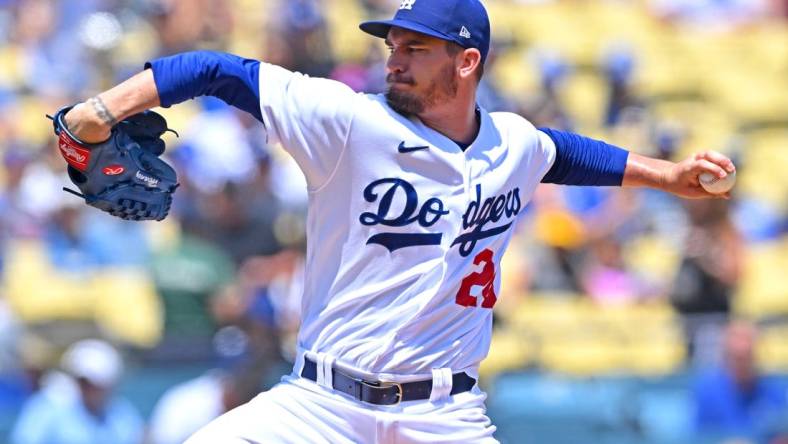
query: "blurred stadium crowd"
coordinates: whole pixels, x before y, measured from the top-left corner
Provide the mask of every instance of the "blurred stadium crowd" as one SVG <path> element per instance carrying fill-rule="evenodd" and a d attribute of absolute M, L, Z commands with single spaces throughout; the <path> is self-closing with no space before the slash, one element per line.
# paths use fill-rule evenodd
<path fill-rule="evenodd" d="M 683 201 L 653 191 L 541 186 L 504 261 L 502 296 L 496 311 L 493 347 L 482 368 L 483 384 L 490 392 L 490 412 L 504 442 L 565 443 L 788 442 L 788 156 L 788 2 L 783 0 L 488 0 L 495 42 L 479 95 L 484 108 L 519 112 L 537 125 L 578 131 L 650 155 L 673 159 L 710 148 L 733 156 L 738 166 L 738 184 L 732 201 Z M 68 183 L 45 114 L 106 89 L 140 70 L 146 60 L 186 50 L 216 48 L 314 75 L 335 78 L 359 91 L 383 92 L 385 51 L 380 42 L 357 31 L 357 22 L 390 15 L 399 2 L 394 0 L 0 0 L 0 397 L 0 441 L 17 444 L 98 443 L 173 443 L 222 411 L 243 402 L 287 372 L 297 328 L 305 246 L 304 221 L 307 199 L 301 174 L 279 147 L 266 145 L 264 130 L 254 119 L 209 98 L 161 110 L 180 137 L 169 136 L 167 157 L 176 165 L 181 182 L 170 218 L 160 223 L 123 223 L 90 208 L 60 189 Z"/>

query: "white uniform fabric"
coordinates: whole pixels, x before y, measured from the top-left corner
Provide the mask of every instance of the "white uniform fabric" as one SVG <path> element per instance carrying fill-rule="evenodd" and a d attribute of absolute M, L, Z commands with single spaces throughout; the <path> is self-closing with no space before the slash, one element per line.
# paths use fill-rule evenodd
<path fill-rule="evenodd" d="M 382 95 L 357 94 L 342 83 L 300 75 L 274 65 L 260 64 L 260 105 L 269 143 L 279 142 L 294 158 L 306 176 L 309 194 L 306 271 L 297 357 L 293 377 L 223 419 L 189 443 L 211 442 L 212 433 L 223 429 L 257 442 L 494 442 L 479 389 L 450 397 L 451 374 L 463 371 L 477 378 L 479 364 L 489 350 L 492 325 L 492 309 L 500 289 L 499 263 L 525 205 L 555 160 L 555 146 L 549 137 L 515 114 L 480 111 L 481 126 L 477 138 L 465 151 L 448 138 L 423 124 L 417 117 L 404 117 L 391 109 Z M 432 399 L 403 403 L 400 411 L 361 403 L 329 389 L 331 365 L 359 378 L 405 382 L 433 378 Z M 317 362 L 317 384 L 298 377 L 306 355 Z M 382 418 L 389 418 L 395 426 L 381 426 Z M 279 441 L 267 433 L 281 433 Z"/>
<path fill-rule="evenodd" d="M 196 431 L 224 413 L 225 409 L 223 402 L 223 384 L 222 375 L 217 372 L 209 372 L 196 378 L 177 385 L 167 390 L 161 397 L 154 408 L 149 422 L 148 439 L 149 444 L 175 444 L 182 443 Z"/>
<path fill-rule="evenodd" d="M 273 443 L 302 444 L 358 444 L 477 443 L 484 444 L 497 442 L 492 436 L 495 428 L 485 414 L 484 402 L 487 396 L 477 388 L 438 402 L 408 402 L 392 407 L 370 406 L 355 401 L 345 395 L 330 391 L 308 380 L 286 377 L 283 381 L 268 391 L 217 419 L 188 440 L 185 444 L 269 444 Z"/>
<path fill-rule="evenodd" d="M 260 90 L 262 114 L 270 142 L 280 142 L 303 169 L 310 193 L 307 232 L 308 245 L 302 321 L 298 344 L 302 350 L 329 354 L 343 364 L 368 373 L 430 377 L 432 368 L 475 369 L 488 352 L 491 333 L 491 309 L 482 307 L 481 285 L 472 286 L 470 293 L 477 296 L 477 307 L 460 306 L 456 301 L 463 279 L 491 264 L 496 295 L 500 284 L 499 262 L 514 230 L 514 223 L 555 158 L 555 147 L 550 139 L 517 114 L 481 112 L 481 128 L 476 140 L 464 152 L 457 144 L 413 118 L 406 118 L 390 109 L 382 95 L 357 94 L 341 83 L 304 76 L 273 65 L 260 65 Z M 491 250 L 491 263 L 476 257 L 485 250 Z M 401 153 L 402 149 L 425 148 Z"/>

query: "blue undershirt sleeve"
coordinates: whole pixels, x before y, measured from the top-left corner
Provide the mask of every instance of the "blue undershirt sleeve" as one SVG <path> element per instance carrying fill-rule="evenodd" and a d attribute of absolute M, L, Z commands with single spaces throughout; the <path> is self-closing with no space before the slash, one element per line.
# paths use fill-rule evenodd
<path fill-rule="evenodd" d="M 214 96 L 229 104 L 249 113 L 262 122 L 259 94 L 259 61 L 244 58 L 231 54 L 213 51 L 192 51 L 153 60 L 145 63 L 145 69 L 152 68 L 162 107 L 167 107 L 200 96 Z"/>
<path fill-rule="evenodd" d="M 628 151 L 610 144 L 573 133 L 546 128 L 538 128 L 554 141 L 556 148 L 556 158 L 553 165 L 541 182 L 569 185 L 604 186 L 621 186 L 629 153 Z"/>

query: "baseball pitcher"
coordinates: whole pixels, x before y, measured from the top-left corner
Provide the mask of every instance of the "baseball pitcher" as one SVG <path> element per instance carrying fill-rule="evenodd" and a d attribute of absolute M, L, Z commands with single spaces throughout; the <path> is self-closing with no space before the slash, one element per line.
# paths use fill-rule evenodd
<path fill-rule="evenodd" d="M 155 151 L 128 134 L 131 122 L 147 121 L 134 116 L 156 106 L 167 107 L 201 95 L 212 95 L 255 116 L 265 127 L 269 143 L 279 143 L 292 155 L 306 176 L 309 194 L 307 267 L 297 358 L 292 373 L 272 389 L 212 422 L 189 439 L 187 443 L 493 443 L 495 428 L 485 413 L 485 393 L 477 386 L 478 368 L 490 346 L 492 313 L 500 291 L 500 261 L 526 205 L 540 182 L 573 185 L 651 187 L 689 198 L 715 198 L 699 186 L 698 176 L 705 171 L 721 178 L 736 170 L 731 161 L 719 153 L 705 152 L 676 163 L 645 157 L 581 135 L 535 126 L 516 114 L 489 112 L 477 105 L 475 96 L 490 42 L 490 23 L 480 0 L 403 0 L 392 20 L 361 23 L 360 30 L 384 40 L 390 52 L 386 63 L 388 91 L 381 95 L 359 94 L 339 82 L 302 75 L 274 65 L 219 52 L 189 52 L 154 60 L 140 73 L 117 86 L 58 114 L 55 120 L 70 168 L 74 167 L 73 151 L 82 156 L 78 178 L 101 183 L 82 195 L 107 212 L 135 219 L 163 219 L 176 184 L 174 173 L 156 162 L 124 164 L 111 155 L 108 167 L 93 150 L 143 150 L 144 158 L 159 160 Z M 166 126 L 159 126 L 145 133 L 158 137 Z M 111 176 L 121 165 L 127 172 Z M 105 177 L 120 178 L 109 184 Z"/>

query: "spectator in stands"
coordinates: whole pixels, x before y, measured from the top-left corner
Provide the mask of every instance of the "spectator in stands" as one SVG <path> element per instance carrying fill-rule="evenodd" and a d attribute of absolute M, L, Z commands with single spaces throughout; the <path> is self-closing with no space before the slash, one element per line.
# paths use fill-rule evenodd
<path fill-rule="evenodd" d="M 166 391 L 156 405 L 151 417 L 149 436 L 149 444 L 173 444 L 182 442 L 201 427 L 232 408 L 245 403 L 276 380 L 289 364 L 282 360 L 282 352 L 292 359 L 296 350 L 281 350 L 284 345 L 281 336 L 287 336 L 287 345 L 294 344 L 300 310 L 300 296 L 303 290 L 304 245 L 298 245 L 269 256 L 257 256 L 246 259 L 240 268 L 236 284 L 228 286 L 212 300 L 214 320 L 221 327 L 213 338 L 214 353 L 219 362 L 216 368 Z"/>
<path fill-rule="evenodd" d="M 742 272 L 743 264 L 744 241 L 732 221 L 727 200 L 715 200 L 710 202 L 686 201 L 685 205 L 689 220 L 689 229 L 684 244 L 683 255 L 670 297 L 673 305 L 681 314 L 685 315 L 685 326 L 690 355 L 694 358 L 700 358 L 696 353 L 696 342 L 700 339 L 700 335 L 718 330 L 726 320 L 731 308 L 731 299 Z"/>
<path fill-rule="evenodd" d="M 633 272 L 629 270 L 624 258 L 620 241 L 613 236 L 604 236 L 594 240 L 590 243 L 583 271 L 583 287 L 584 293 L 597 303 L 608 305 L 632 303 L 648 295 L 648 291 L 644 284 L 639 281 Z"/>
<path fill-rule="evenodd" d="M 630 48 L 623 44 L 617 44 L 605 53 L 601 62 L 603 73 L 608 86 L 608 97 L 604 125 L 609 128 L 618 124 L 625 108 L 637 105 L 638 101 L 632 90 L 632 80 L 636 62 L 633 52 Z"/>
<path fill-rule="evenodd" d="M 533 97 L 524 98 L 519 113 L 525 117 L 537 127 L 545 126 L 567 130 L 572 130 L 574 123 L 572 118 L 564 107 L 560 99 L 560 92 L 568 76 L 572 74 L 573 66 L 559 53 L 553 49 L 534 49 L 531 54 L 538 68 L 541 80 L 541 92 Z"/>
<path fill-rule="evenodd" d="M 12 59 L 22 74 L 18 79 L 27 88 L 42 96 L 62 97 L 74 94 L 96 81 L 95 71 L 82 68 L 91 65 L 91 53 L 80 43 L 80 32 L 74 32 L 80 27 L 80 21 L 96 8 L 96 2 L 57 2 L 41 0 L 26 0 L 15 2 L 11 7 L 13 17 L 8 31 L 12 42 L 20 51 L 17 59 Z"/>
<path fill-rule="evenodd" d="M 151 416 L 148 440 L 148 444 L 179 444 L 183 442 L 197 430 L 222 414 L 249 401 L 261 390 L 260 379 L 246 371 L 214 369 L 196 378 L 177 385 L 167 390 L 157 403 Z"/>
<path fill-rule="evenodd" d="M 499 84 L 490 78 L 493 76 L 483 76 L 479 84 L 477 92 L 477 100 L 479 105 L 491 112 L 501 111 L 502 112 L 516 112 L 517 106 L 512 97 L 507 97 L 500 89 Z M 493 40 L 489 53 L 484 66 L 485 72 L 494 72 L 499 55 L 509 50 L 512 46 L 512 42 L 500 40 Z"/>
<path fill-rule="evenodd" d="M 166 54 L 193 49 L 205 43 L 215 44 L 222 41 L 232 34 L 234 23 L 232 12 L 232 2 L 225 0 L 152 0 L 145 2 L 139 2 L 147 7 L 147 13 L 155 28 L 162 48 L 162 53 Z"/>
<path fill-rule="evenodd" d="M 151 271 L 164 311 L 164 329 L 162 341 L 158 345 L 156 354 L 167 360 L 178 358 L 205 358 L 210 352 L 208 345 L 217 327 L 211 312 L 212 299 L 227 285 L 231 283 L 235 273 L 235 264 L 225 251 L 213 244 L 191 235 L 180 233 L 164 248 L 160 248 L 154 256 L 151 265 Z"/>
<path fill-rule="evenodd" d="M 757 333 L 755 326 L 744 321 L 732 321 L 725 329 L 723 346 L 724 358 L 721 366 L 705 371 L 698 375 L 694 388 L 694 397 L 696 404 L 696 422 L 697 430 L 707 436 L 718 436 L 728 438 L 751 439 L 763 442 L 775 438 L 774 433 L 779 430 L 780 423 L 785 420 L 788 406 L 788 387 L 760 373 L 756 367 L 755 352 Z"/>
<path fill-rule="evenodd" d="M 272 160 L 265 146 L 259 146 L 260 140 L 264 140 L 264 135 L 257 133 L 241 118 L 217 99 L 200 101 L 203 110 L 195 119 L 192 129 L 193 134 L 184 136 L 183 143 L 173 154 L 184 187 L 174 204 L 185 233 L 195 236 L 212 243 L 226 251 L 238 265 L 247 257 L 274 253 L 280 249 L 274 230 L 274 222 L 282 210 L 269 181 L 273 172 Z M 252 138 L 253 133 L 257 138 L 257 145 Z M 222 146 L 223 150 L 217 150 L 216 146 Z"/>
<path fill-rule="evenodd" d="M 274 22 L 280 26 L 279 31 L 285 38 L 292 58 L 292 65 L 286 68 L 309 75 L 319 77 L 328 77 L 336 64 L 334 57 L 327 23 L 323 8 L 323 3 L 316 0 L 291 0 L 280 4 L 280 19 Z"/>
<path fill-rule="evenodd" d="M 356 92 L 379 93 L 384 92 L 386 88 L 385 75 L 385 60 L 384 53 L 378 43 L 373 41 L 367 46 L 364 58 L 360 63 L 349 61 L 340 61 L 332 72 L 331 78 L 346 84 Z"/>
<path fill-rule="evenodd" d="M 157 403 L 151 417 L 149 436 L 149 444 L 174 444 L 182 442 L 198 429 L 229 410 L 247 402 L 262 390 L 271 385 L 291 365 L 282 361 L 281 334 L 293 334 L 298 327 L 291 324 L 299 318 L 293 311 L 299 311 L 303 277 L 303 252 L 288 249 L 270 256 L 257 256 L 246 259 L 240 269 L 236 283 L 225 288 L 211 301 L 215 323 L 220 326 L 212 340 L 214 356 L 219 360 L 216 368 L 166 391 Z"/>
<path fill-rule="evenodd" d="M 79 199 L 64 195 L 59 206 L 50 216 L 42 236 L 50 262 L 56 269 L 66 272 L 80 273 L 92 271 L 99 267 L 141 267 L 149 262 L 150 252 L 146 236 L 142 225 L 110 218 L 98 213 L 87 210 L 84 204 Z"/>
<path fill-rule="evenodd" d="M 4 299 L 0 296 L 0 418 L 18 410 L 34 389 L 34 378 L 29 375 L 24 361 L 21 356 L 24 351 L 21 347 L 22 339 L 21 323 L 17 320 L 15 315 Z"/>
<path fill-rule="evenodd" d="M 21 411 L 11 436 L 11 443 L 16 444 L 135 444 L 141 442 L 144 428 L 143 419 L 128 401 L 113 394 L 113 390 L 121 375 L 123 368 L 122 357 L 116 349 L 104 341 L 93 339 L 85 339 L 72 344 L 62 356 L 61 366 L 66 375 L 58 373 L 50 374 L 41 391 L 28 400 Z"/>
<path fill-rule="evenodd" d="M 295 359 L 295 347 L 301 312 L 301 296 L 303 292 L 303 280 L 305 264 L 305 239 L 301 238 L 287 248 L 272 256 L 251 258 L 245 262 L 239 273 L 239 282 L 242 289 L 246 316 L 259 333 L 258 336 L 279 338 L 278 351 L 291 361 Z M 265 349 L 265 343 L 259 343 L 257 349 Z M 265 332 L 269 330 L 274 331 L 275 335 Z M 270 351 L 267 355 L 274 355 Z"/>
<path fill-rule="evenodd" d="M 35 237 L 41 234 L 46 214 L 36 214 L 30 203 L 29 187 L 25 186 L 29 172 L 34 160 L 32 155 L 28 150 L 11 145 L 3 147 L 3 165 L 4 177 L 2 181 L 2 191 L 0 195 L 0 228 L 2 235 L 1 239 L 4 243 L 10 240 Z"/>

